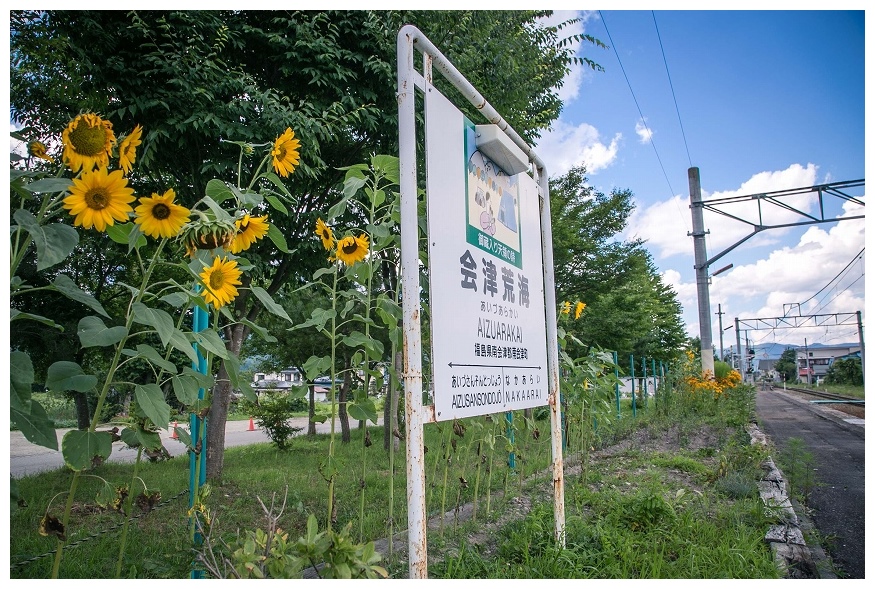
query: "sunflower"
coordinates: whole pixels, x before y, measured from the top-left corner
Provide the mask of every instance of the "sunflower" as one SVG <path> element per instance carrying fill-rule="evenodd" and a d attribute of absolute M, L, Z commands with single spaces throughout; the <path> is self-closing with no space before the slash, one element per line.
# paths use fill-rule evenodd
<path fill-rule="evenodd" d="M 213 304 L 219 308 L 232 301 L 238 294 L 236 286 L 241 284 L 240 280 L 241 272 L 236 261 L 225 258 L 216 257 L 212 265 L 204 269 L 200 276 L 205 286 L 205 290 L 203 294 L 204 299 L 207 304 Z"/>
<path fill-rule="evenodd" d="M 154 192 L 151 197 L 143 197 L 139 199 L 139 205 L 135 210 L 135 222 L 139 225 L 143 233 L 157 239 L 161 237 L 168 238 L 176 236 L 180 231 L 183 225 L 189 221 L 190 211 L 185 207 L 174 203 L 175 193 L 173 189 L 169 189 L 161 196 Z"/>
<path fill-rule="evenodd" d="M 576 303 L 575 312 L 575 320 L 579 319 L 580 316 L 586 306 L 586 304 L 579 301 Z"/>
<path fill-rule="evenodd" d="M 368 252 L 369 244 L 367 234 L 360 234 L 358 237 L 350 236 L 345 237 L 337 242 L 336 258 L 348 266 L 352 266 L 355 263 L 364 259 Z"/>
<path fill-rule="evenodd" d="M 334 237 L 331 229 L 323 222 L 321 218 L 318 218 L 317 220 L 315 233 L 319 236 L 325 249 L 329 251 L 334 247 Z"/>
<path fill-rule="evenodd" d="M 136 159 L 136 149 L 141 143 L 142 127 L 138 124 L 130 134 L 123 140 L 119 146 L 119 165 L 124 170 L 125 174 L 129 174 Z"/>
<path fill-rule="evenodd" d="M 266 222 L 267 216 L 255 217 L 246 214 L 242 219 L 236 220 L 236 234 L 230 246 L 230 251 L 235 254 L 248 249 L 256 240 L 260 239 L 266 235 L 269 229 L 269 224 Z"/>
<path fill-rule="evenodd" d="M 54 162 L 54 159 L 47 155 L 47 148 L 42 142 L 38 141 L 32 141 L 27 144 L 28 152 L 31 156 L 45 160 L 49 162 Z"/>
<path fill-rule="evenodd" d="M 111 123 L 94 114 L 89 113 L 78 115 L 74 120 L 70 122 L 62 134 L 63 149 L 63 162 L 75 173 L 84 168 L 87 172 L 97 167 L 104 167 L 108 166 L 109 157 L 116 140 Z"/>
<path fill-rule="evenodd" d="M 84 171 L 80 177 L 74 179 L 68 196 L 63 200 L 63 206 L 75 217 L 74 225 L 89 229 L 93 226 L 97 230 L 103 232 L 116 221 L 123 222 L 127 221 L 132 208 L 129 203 L 135 200 L 132 188 L 127 187 L 127 180 L 120 169 L 107 174 L 107 169 L 102 167 L 95 171 Z"/>
<path fill-rule="evenodd" d="M 570 313 L 571 306 L 570 302 L 566 301 L 561 304 L 561 306 L 560 313 L 565 314 L 567 314 L 566 315 Z"/>
<path fill-rule="evenodd" d="M 299 153 L 300 141 L 294 138 L 295 135 L 291 128 L 287 128 L 285 132 L 279 137 L 275 141 L 271 154 L 273 158 L 272 164 L 274 169 L 280 176 L 285 177 L 292 173 L 299 162 Z"/>

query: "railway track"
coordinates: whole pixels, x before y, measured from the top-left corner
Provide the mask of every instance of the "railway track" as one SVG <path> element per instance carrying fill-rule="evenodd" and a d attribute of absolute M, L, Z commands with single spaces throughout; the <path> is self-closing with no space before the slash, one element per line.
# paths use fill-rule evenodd
<path fill-rule="evenodd" d="M 858 398 L 845 396 L 818 390 L 814 390 L 795 387 L 786 387 L 787 390 L 793 391 L 816 397 L 822 399 L 845 403 L 851 403 L 860 405 L 864 405 L 864 400 Z"/>

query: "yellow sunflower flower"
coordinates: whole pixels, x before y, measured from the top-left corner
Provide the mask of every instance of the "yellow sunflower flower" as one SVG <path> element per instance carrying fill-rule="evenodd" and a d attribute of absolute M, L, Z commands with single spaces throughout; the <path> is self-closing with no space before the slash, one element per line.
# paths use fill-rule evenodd
<path fill-rule="evenodd" d="M 47 148 L 42 142 L 38 141 L 32 141 L 28 143 L 28 152 L 31 156 L 45 160 L 49 162 L 54 162 L 54 159 L 47 155 Z"/>
<path fill-rule="evenodd" d="M 62 133 L 63 151 L 63 162 L 74 172 L 84 169 L 90 171 L 97 167 L 107 167 L 112 148 L 116 141 L 111 123 L 94 114 L 89 113 L 79 115 L 72 121 Z"/>
<path fill-rule="evenodd" d="M 127 221 L 132 208 L 129 203 L 135 200 L 133 189 L 129 188 L 121 170 L 109 173 L 102 167 L 95 171 L 86 171 L 79 177 L 74 179 L 68 196 L 63 200 L 63 206 L 75 217 L 74 225 L 89 229 L 93 227 L 97 230 L 103 232 L 116 221 L 123 222 Z"/>
<path fill-rule="evenodd" d="M 285 132 L 275 140 L 274 146 L 271 152 L 273 168 L 281 177 L 287 177 L 299 163 L 299 153 L 300 141 L 294 138 L 295 135 L 291 128 L 287 128 Z"/>
<path fill-rule="evenodd" d="M 329 251 L 334 247 L 334 237 L 331 229 L 325 224 L 321 218 L 318 218 L 317 220 L 315 233 L 319 236 L 325 249 Z"/>
<path fill-rule="evenodd" d="M 574 315 L 575 320 L 579 319 L 580 316 L 586 306 L 586 304 L 579 301 L 576 303 L 575 312 L 575 317 Z"/>
<path fill-rule="evenodd" d="M 125 174 L 129 174 L 136 159 L 136 149 L 141 143 L 142 127 L 138 124 L 129 135 L 123 139 L 119 147 L 119 165 L 124 170 Z"/>
<path fill-rule="evenodd" d="M 204 299 L 207 304 L 212 304 L 219 308 L 232 301 L 238 294 L 236 286 L 241 284 L 240 277 L 242 273 L 236 261 L 225 258 L 216 257 L 212 265 L 204 269 L 200 276 L 205 286 L 203 294 Z"/>
<path fill-rule="evenodd" d="M 368 253 L 369 243 L 368 238 L 366 234 L 360 234 L 358 237 L 350 236 L 345 237 L 337 242 L 336 258 L 348 266 L 352 266 L 355 263 L 364 259 Z"/>
<path fill-rule="evenodd" d="M 232 253 L 236 254 L 247 249 L 257 240 L 262 238 L 268 233 L 269 225 L 266 221 L 267 216 L 255 217 L 246 214 L 242 219 L 236 220 L 235 224 L 237 232 L 229 248 Z"/>
<path fill-rule="evenodd" d="M 571 305 L 570 302 L 566 301 L 561 304 L 560 314 L 569 314 L 571 309 Z"/>
<path fill-rule="evenodd" d="M 175 193 L 174 189 L 169 189 L 161 196 L 154 192 L 151 197 L 143 197 L 139 199 L 139 205 L 135 209 L 136 216 L 135 221 L 140 227 L 142 232 L 156 239 L 160 237 L 169 238 L 177 235 L 185 223 L 189 222 L 190 210 L 183 206 L 174 203 Z"/>

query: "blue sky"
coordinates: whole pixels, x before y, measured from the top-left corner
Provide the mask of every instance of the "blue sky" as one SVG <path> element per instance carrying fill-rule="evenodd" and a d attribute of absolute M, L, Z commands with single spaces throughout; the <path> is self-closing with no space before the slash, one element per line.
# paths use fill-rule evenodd
<path fill-rule="evenodd" d="M 684 319 L 690 336 L 699 332 L 689 201 L 688 167 L 699 167 L 703 199 L 753 194 L 865 178 L 865 22 L 864 11 L 718 11 L 608 10 L 589 12 L 557 11 L 555 18 L 581 17 L 580 30 L 609 44 L 609 50 L 583 45 L 580 53 L 603 65 L 605 72 L 574 70 L 560 92 L 566 103 L 561 117 L 535 147 L 552 176 L 563 173 L 573 164 L 586 163 L 590 184 L 606 194 L 614 187 L 631 190 L 637 207 L 622 238 L 643 238 L 666 283 L 673 286 L 684 309 Z M 789 304 L 800 303 L 802 314 L 853 313 L 864 310 L 865 220 L 763 231 L 714 263 L 712 272 L 732 262 L 733 268 L 713 278 L 710 292 L 714 343 L 719 346 L 718 303 L 722 306 L 724 329 L 737 318 L 781 317 Z M 748 332 L 751 343 L 857 342 L 856 325 Z M 750 232 L 747 225 L 705 212 L 708 257 L 718 254 Z M 864 210 L 842 210 L 837 199 L 827 200 L 836 215 L 864 214 Z M 813 211 L 814 200 L 803 196 L 791 201 L 797 207 Z M 734 328 L 724 332 L 724 346 L 735 342 Z M 768 222 L 778 222 L 778 212 L 766 210 Z M 800 219 L 783 213 L 781 222 L 792 223 Z M 748 218 L 751 210 L 729 209 Z M 851 195 L 864 196 L 864 189 L 856 189 Z"/>

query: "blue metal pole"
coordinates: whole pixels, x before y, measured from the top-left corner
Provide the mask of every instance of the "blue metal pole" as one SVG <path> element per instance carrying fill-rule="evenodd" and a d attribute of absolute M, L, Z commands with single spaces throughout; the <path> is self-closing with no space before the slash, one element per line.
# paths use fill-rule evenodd
<path fill-rule="evenodd" d="M 190 475 L 189 508 L 193 507 L 196 497 L 196 489 L 205 483 L 206 479 L 205 455 L 206 449 L 206 419 L 201 417 L 196 413 L 190 413 L 190 428 L 192 440 L 196 447 L 200 445 L 200 452 L 189 452 L 190 463 L 189 467 Z M 193 310 L 193 322 L 192 331 L 196 333 L 205 330 L 208 325 L 209 317 L 207 312 L 196 305 Z M 197 354 L 198 361 L 192 367 L 202 374 L 207 374 L 207 361 L 195 342 L 193 346 Z M 199 579 L 204 578 L 204 571 L 193 566 L 191 572 L 191 578 Z M 195 529 L 194 546 L 201 546 L 203 539 L 200 530 Z M 206 391 L 200 388 L 198 394 L 199 400 L 204 400 Z"/>

